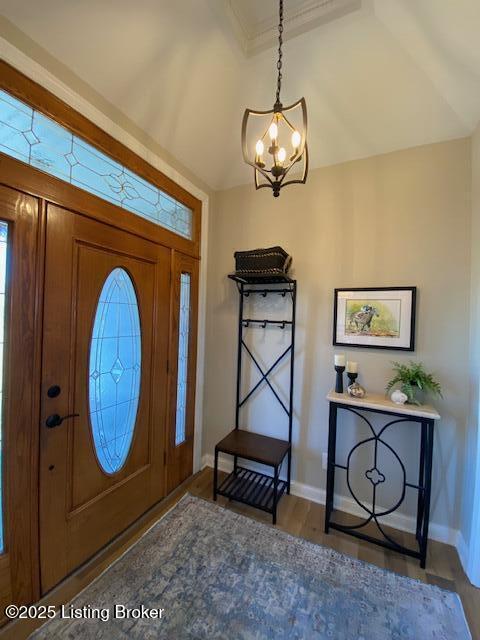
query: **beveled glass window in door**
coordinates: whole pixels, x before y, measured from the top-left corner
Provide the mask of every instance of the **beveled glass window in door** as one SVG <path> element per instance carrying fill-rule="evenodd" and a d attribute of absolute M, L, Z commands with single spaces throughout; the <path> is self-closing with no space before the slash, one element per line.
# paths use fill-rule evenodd
<path fill-rule="evenodd" d="M 90 420 L 97 458 L 101 468 L 108 474 L 116 473 L 123 467 L 129 452 L 133 438 L 140 394 L 141 364 L 141 333 L 138 304 L 134 286 L 128 272 L 118 266 L 109 274 L 103 285 L 95 312 L 93 329 L 90 347 L 89 370 L 89 398 Z"/>
<path fill-rule="evenodd" d="M 51 119 L 0 89 L 0 152 L 15 158 L 78 187 L 188 239 L 192 239 L 192 220 L 193 214 L 191 210 L 165 193 Z"/>
<path fill-rule="evenodd" d="M 7 279 L 6 275 L 7 267 L 7 259 L 8 247 L 7 243 L 8 237 L 8 224 L 0 220 L 0 553 L 4 551 L 4 511 L 3 506 L 4 502 L 3 489 L 3 470 L 4 452 L 3 445 L 4 441 L 3 418 L 4 367 L 4 361 L 6 348 L 5 335 L 5 320 L 6 298 Z"/>
<path fill-rule="evenodd" d="M 190 293 L 191 279 L 189 273 L 181 273 L 180 280 L 180 297 L 179 320 L 178 355 L 177 384 L 176 417 L 175 442 L 176 446 L 183 443 L 186 439 L 186 421 L 187 399 L 188 363 L 189 339 L 190 325 Z"/>

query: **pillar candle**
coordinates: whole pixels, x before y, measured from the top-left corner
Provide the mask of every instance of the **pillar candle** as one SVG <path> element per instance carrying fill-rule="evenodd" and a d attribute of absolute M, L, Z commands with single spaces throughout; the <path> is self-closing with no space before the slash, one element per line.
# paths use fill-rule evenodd
<path fill-rule="evenodd" d="M 345 355 L 343 354 L 335 354 L 334 358 L 335 366 L 345 367 Z"/>
<path fill-rule="evenodd" d="M 346 369 L 347 373 L 358 373 L 358 363 L 356 362 L 351 361 L 347 361 Z"/>

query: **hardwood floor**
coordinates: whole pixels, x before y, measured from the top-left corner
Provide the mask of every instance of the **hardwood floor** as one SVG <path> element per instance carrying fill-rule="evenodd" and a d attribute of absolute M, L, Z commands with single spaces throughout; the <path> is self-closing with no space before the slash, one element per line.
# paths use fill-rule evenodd
<path fill-rule="evenodd" d="M 472 586 L 463 572 L 456 550 L 451 546 L 433 541 L 429 542 L 427 569 L 421 570 L 418 561 L 333 531 L 327 536 L 323 531 L 324 509 L 322 505 L 294 496 L 284 496 L 279 504 L 277 527 L 289 533 L 332 548 L 383 568 L 459 593 L 471 631 L 473 640 L 480 640 L 480 590 Z M 169 496 L 151 510 L 114 541 L 47 595 L 41 602 L 45 605 L 66 603 L 103 571 L 133 543 L 187 492 L 208 500 L 212 501 L 212 469 L 206 468 L 188 480 Z M 0 633 L 0 639 L 23 640 L 39 625 L 32 621 L 23 621 L 8 625 Z M 218 504 L 270 525 L 271 515 L 218 496 Z M 409 543 L 409 534 L 394 530 L 395 536 L 405 543 Z M 345 521 L 351 519 L 345 513 Z"/>
<path fill-rule="evenodd" d="M 418 560 L 410 558 L 389 550 L 351 537 L 333 530 L 327 536 L 324 532 L 324 506 L 311 501 L 287 494 L 280 502 L 277 517 L 277 527 L 289 533 L 337 550 L 364 561 L 406 576 L 456 592 L 460 595 L 473 640 L 480 640 L 480 590 L 471 585 L 462 568 L 456 549 L 449 545 L 430 540 L 428 545 L 427 570 L 421 569 Z M 208 467 L 202 471 L 189 488 L 190 493 L 211 501 L 213 473 Z M 229 501 L 220 495 L 217 500 L 218 504 L 271 525 L 271 515 L 242 504 Z M 406 545 L 413 543 L 413 535 L 386 527 L 387 532 Z M 342 521 L 350 525 L 356 518 L 342 513 Z M 218 473 L 220 478 L 227 474 Z"/>

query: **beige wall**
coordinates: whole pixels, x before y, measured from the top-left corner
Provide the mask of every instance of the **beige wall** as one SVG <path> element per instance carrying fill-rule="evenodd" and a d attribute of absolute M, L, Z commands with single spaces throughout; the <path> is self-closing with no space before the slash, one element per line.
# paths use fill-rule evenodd
<path fill-rule="evenodd" d="M 204 441 L 203 454 L 212 454 L 215 443 L 232 428 L 234 418 L 237 298 L 234 285 L 225 276 L 233 267 L 233 251 L 279 244 L 293 255 L 294 274 L 299 282 L 294 441 L 294 479 L 321 490 L 326 485 L 321 463 L 321 455 L 327 448 L 327 404 L 324 396 L 333 384 L 332 303 L 334 287 L 414 285 L 418 287 L 417 348 L 413 356 L 436 374 L 443 385 L 445 400 L 435 402 L 443 417 L 436 430 L 432 522 L 455 528 L 459 526 L 459 498 L 463 474 L 464 440 L 468 391 L 468 356 L 470 237 L 470 140 L 459 139 L 311 171 L 306 186 L 287 187 L 276 200 L 268 190 L 256 192 L 251 185 L 217 193 L 211 221 L 209 243 Z M 360 382 L 372 391 L 381 391 L 390 375 L 390 360 L 408 360 L 413 354 L 352 348 L 345 350 L 349 358 L 360 362 Z M 255 429 L 285 437 L 284 425 L 270 398 L 264 393 L 256 399 L 252 415 L 243 421 L 254 423 Z M 413 469 L 417 447 L 413 425 L 406 425 L 395 442 L 408 458 L 407 469 Z M 261 357 L 266 364 L 283 342 L 278 335 L 259 339 L 268 352 Z"/>
<path fill-rule="evenodd" d="M 0 15 L 0 36 L 28 57 L 35 61 L 79 96 L 87 101 L 115 124 L 141 144 L 176 171 L 191 182 L 194 186 L 210 196 L 214 193 L 201 179 L 188 169 L 139 126 L 138 126 L 115 105 L 108 101 L 62 62 L 53 56 L 4 17 Z M 41 82 L 38 78 L 31 76 L 34 81 Z"/>

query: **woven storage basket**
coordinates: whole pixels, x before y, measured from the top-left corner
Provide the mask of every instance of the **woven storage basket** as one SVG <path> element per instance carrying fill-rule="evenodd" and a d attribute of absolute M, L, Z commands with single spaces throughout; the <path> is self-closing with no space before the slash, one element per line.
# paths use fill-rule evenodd
<path fill-rule="evenodd" d="M 238 251 L 234 253 L 235 263 L 235 274 L 239 276 L 248 277 L 259 277 L 286 276 L 291 265 L 292 258 L 280 245 L 275 247 L 255 249 L 248 251 Z"/>

